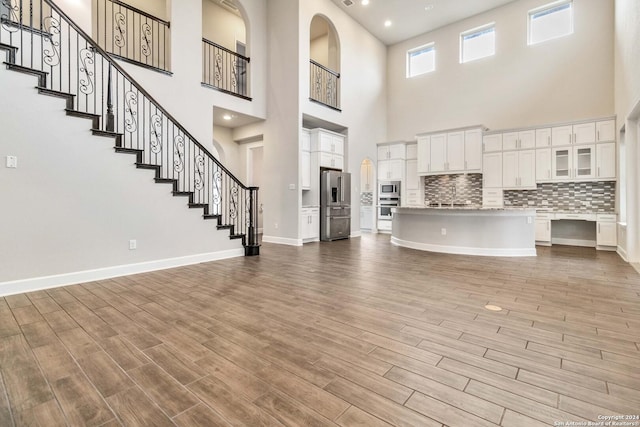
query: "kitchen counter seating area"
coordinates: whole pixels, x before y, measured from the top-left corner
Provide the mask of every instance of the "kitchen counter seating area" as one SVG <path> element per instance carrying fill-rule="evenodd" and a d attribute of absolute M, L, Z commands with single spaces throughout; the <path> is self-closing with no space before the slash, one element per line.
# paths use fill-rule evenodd
<path fill-rule="evenodd" d="M 500 208 L 448 206 L 443 205 L 439 207 L 403 207 L 395 208 L 393 214 L 391 244 L 398 246 L 427 251 L 453 254 L 520 257 L 525 256 L 536 256 L 535 239 L 535 225 L 536 211 L 532 208 Z"/>

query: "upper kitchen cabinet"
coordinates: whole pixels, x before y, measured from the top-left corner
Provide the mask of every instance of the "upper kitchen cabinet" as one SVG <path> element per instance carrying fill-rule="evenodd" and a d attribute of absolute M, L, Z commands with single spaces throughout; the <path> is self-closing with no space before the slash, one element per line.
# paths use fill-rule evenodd
<path fill-rule="evenodd" d="M 378 180 L 395 180 L 404 181 L 404 175 L 406 152 L 406 143 L 392 143 L 390 144 L 386 144 L 378 145 L 377 151 L 378 155 Z"/>
<path fill-rule="evenodd" d="M 491 152 L 502 151 L 503 135 L 500 133 L 496 134 L 483 135 L 483 152 Z"/>
<path fill-rule="evenodd" d="M 478 128 L 457 130 L 449 132 L 418 136 L 418 142 L 417 146 L 418 156 L 417 166 L 419 175 L 430 175 L 478 172 L 482 172 L 482 129 Z"/>
<path fill-rule="evenodd" d="M 549 147 L 551 146 L 551 128 L 543 128 L 535 130 L 535 144 L 536 148 Z"/>
<path fill-rule="evenodd" d="M 319 160 L 319 166 L 329 168 L 340 170 L 344 170 L 344 143 L 345 139 L 344 135 L 339 134 L 323 129 L 314 129 L 310 132 L 311 136 L 311 152 L 318 152 Z"/>
<path fill-rule="evenodd" d="M 378 161 L 398 159 L 404 160 L 406 157 L 406 146 L 403 142 L 398 144 L 382 145 L 378 145 Z"/>
<path fill-rule="evenodd" d="M 577 144 L 588 144 L 596 142 L 596 126 L 595 122 L 589 122 L 585 123 L 580 123 L 572 125 L 558 126 L 552 128 L 552 145 L 559 146 Z"/>
<path fill-rule="evenodd" d="M 616 179 L 616 142 L 609 142 L 607 143 L 600 143 L 596 145 L 596 178 L 603 180 L 606 179 Z"/>
<path fill-rule="evenodd" d="M 616 135 L 615 120 L 611 119 L 613 120 L 608 120 L 596 122 L 596 142 L 607 142 L 616 140 Z"/>
<path fill-rule="evenodd" d="M 483 188 L 494 188 L 501 189 L 503 184 L 503 152 L 495 152 L 493 153 L 488 153 L 483 155 L 483 165 L 484 169 L 483 174 Z"/>
<path fill-rule="evenodd" d="M 300 185 L 302 190 L 311 190 L 311 155 L 310 151 L 311 145 L 311 137 L 309 131 L 305 129 L 301 130 L 300 143 L 300 169 L 301 181 Z"/>
<path fill-rule="evenodd" d="M 504 133 L 502 135 L 502 142 L 503 150 L 528 149 L 535 147 L 535 130 L 524 130 L 524 131 Z"/>
<path fill-rule="evenodd" d="M 552 178 L 555 180 L 586 180 L 596 178 L 596 161 L 595 144 L 570 147 L 558 147 L 552 149 Z"/>
<path fill-rule="evenodd" d="M 503 175 L 502 179 L 503 183 L 502 187 L 505 189 L 536 189 L 535 166 L 536 155 L 535 150 L 523 150 L 521 151 L 511 151 L 503 153 L 503 165 L 502 169 Z"/>
<path fill-rule="evenodd" d="M 417 143 L 411 143 L 406 146 L 406 158 L 407 160 L 416 159 L 418 158 Z"/>

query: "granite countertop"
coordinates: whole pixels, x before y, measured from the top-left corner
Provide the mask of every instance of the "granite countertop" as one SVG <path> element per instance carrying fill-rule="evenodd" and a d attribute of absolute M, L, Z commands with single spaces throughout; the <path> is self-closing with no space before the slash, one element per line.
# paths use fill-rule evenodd
<path fill-rule="evenodd" d="M 495 207 L 476 205 L 463 205 L 457 206 L 445 205 L 440 206 L 427 206 L 423 207 L 419 206 L 414 206 L 398 207 L 396 208 L 403 209 L 433 210 L 479 210 L 488 211 L 492 210 L 499 211 L 520 211 L 535 210 L 535 208 L 531 207 L 505 206 L 507 207 Z"/>

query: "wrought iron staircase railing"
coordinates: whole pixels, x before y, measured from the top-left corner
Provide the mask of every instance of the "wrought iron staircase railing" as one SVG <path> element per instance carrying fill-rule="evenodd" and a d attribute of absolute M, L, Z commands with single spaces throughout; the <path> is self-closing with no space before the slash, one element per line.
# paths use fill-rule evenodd
<path fill-rule="evenodd" d="M 188 197 L 190 208 L 203 208 L 205 219 L 217 219 L 219 229 L 230 229 L 231 238 L 242 239 L 246 255 L 257 255 L 259 251 L 257 224 L 258 188 L 246 186 L 229 171 L 107 53 L 74 22 L 51 0 L 0 0 L 0 48 L 8 52 L 6 65 L 14 70 L 36 74 L 39 78 L 40 93 L 66 98 L 67 102 L 67 114 L 93 119 L 93 134 L 115 138 L 115 151 L 136 154 L 136 167 L 155 170 L 155 182 L 172 184 L 174 195 Z"/>
<path fill-rule="evenodd" d="M 95 17 L 93 35 L 98 44 L 107 52 L 125 61 L 131 62 L 137 65 L 163 72 L 170 73 L 170 43 L 171 37 L 170 22 L 166 21 L 118 0 L 95 0 L 95 8 L 94 13 Z"/>
<path fill-rule="evenodd" d="M 340 73 L 332 70 L 310 59 L 310 100 L 320 103 L 340 112 Z"/>
<path fill-rule="evenodd" d="M 210 87 L 251 101 L 251 99 L 248 95 L 248 85 L 247 87 L 250 58 L 244 56 L 232 51 L 209 40 L 202 38 L 203 62 L 203 70 L 202 85 Z"/>

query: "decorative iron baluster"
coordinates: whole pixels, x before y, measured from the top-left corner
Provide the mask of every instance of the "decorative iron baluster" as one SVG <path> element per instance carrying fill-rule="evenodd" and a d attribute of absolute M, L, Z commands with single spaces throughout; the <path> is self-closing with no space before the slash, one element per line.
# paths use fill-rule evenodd
<path fill-rule="evenodd" d="M 125 15 L 120 12 L 118 12 L 114 15 L 116 26 L 114 29 L 114 41 L 116 45 L 121 49 L 125 46 L 126 42 L 126 19 Z"/>
<path fill-rule="evenodd" d="M 175 172 L 180 173 L 184 170 L 184 138 L 180 135 L 176 135 L 174 139 L 174 168 Z"/>
<path fill-rule="evenodd" d="M 13 4 L 12 0 L 2 0 L 3 9 L 7 11 L 0 16 L 2 20 L 2 27 L 6 30 L 12 33 L 18 31 L 20 23 L 19 18 L 20 10 L 18 4 Z"/>
<path fill-rule="evenodd" d="M 321 69 L 317 68 L 315 68 L 315 85 L 314 98 L 318 98 L 319 94 L 323 93 L 322 92 L 322 74 Z"/>
<path fill-rule="evenodd" d="M 79 78 L 79 87 L 81 92 L 86 95 L 92 94 L 94 90 L 94 86 L 92 78 L 94 76 L 94 72 L 89 69 L 89 65 L 94 65 L 94 54 L 92 50 L 88 48 L 84 48 L 80 50 L 79 55 L 80 62 L 79 69 L 79 73 L 85 76 Z"/>
<path fill-rule="evenodd" d="M 141 39 L 141 53 L 147 57 L 151 56 L 152 48 L 152 43 L 151 45 L 152 37 L 152 31 L 151 26 L 147 23 L 142 24 Z"/>
<path fill-rule="evenodd" d="M 238 211 L 238 206 L 237 208 L 238 200 L 238 196 L 239 190 L 237 186 L 238 185 L 233 184 L 230 189 L 229 192 L 230 198 L 229 213 L 229 217 L 234 220 L 237 218 L 239 212 Z"/>
<path fill-rule="evenodd" d="M 150 149 L 154 154 L 158 154 L 162 149 L 162 119 L 160 115 L 154 114 L 151 118 L 151 130 L 150 132 L 151 136 Z"/>
<path fill-rule="evenodd" d="M 196 173 L 194 179 L 194 186 L 198 191 L 202 190 L 204 182 L 204 157 L 201 155 L 197 155 L 195 158 L 195 163 Z"/>
<path fill-rule="evenodd" d="M 132 91 L 128 91 L 125 95 L 125 128 L 127 132 L 132 133 L 137 131 L 137 112 L 135 109 L 138 103 L 138 99 L 137 94 Z"/>
<path fill-rule="evenodd" d="M 222 80 L 222 65 L 223 61 L 222 56 L 220 53 L 216 52 L 215 55 L 215 70 L 214 79 L 217 83 L 216 84 L 217 87 L 223 87 L 219 84 Z"/>
<path fill-rule="evenodd" d="M 45 30 L 47 34 L 44 35 L 42 39 L 43 47 L 42 51 L 44 63 L 52 67 L 58 65 L 60 58 L 59 48 L 60 42 L 53 37 L 60 34 L 60 21 L 50 15 L 43 20 Z"/>
<path fill-rule="evenodd" d="M 221 188 L 222 178 L 222 174 L 219 169 L 213 174 L 212 200 L 215 214 L 219 214 L 221 211 L 222 195 Z"/>
<path fill-rule="evenodd" d="M 237 93 L 237 60 L 234 59 L 231 64 L 231 88 L 232 92 Z"/>

